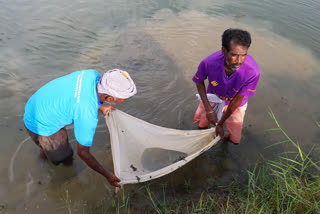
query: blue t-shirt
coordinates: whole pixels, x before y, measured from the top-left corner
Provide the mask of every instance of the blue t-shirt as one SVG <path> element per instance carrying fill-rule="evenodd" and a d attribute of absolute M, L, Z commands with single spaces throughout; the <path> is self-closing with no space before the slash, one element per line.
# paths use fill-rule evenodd
<path fill-rule="evenodd" d="M 45 136 L 49 136 L 57 132 L 65 126 L 73 123 L 74 127 L 75 137 L 80 144 L 84 146 L 91 146 L 98 121 L 98 107 L 102 104 L 99 100 L 96 89 L 96 85 L 100 79 L 100 74 L 95 70 L 84 70 L 78 71 L 51 81 L 39 89 L 28 101 L 25 107 L 24 120 L 25 126 L 31 131 L 39 135 Z"/>

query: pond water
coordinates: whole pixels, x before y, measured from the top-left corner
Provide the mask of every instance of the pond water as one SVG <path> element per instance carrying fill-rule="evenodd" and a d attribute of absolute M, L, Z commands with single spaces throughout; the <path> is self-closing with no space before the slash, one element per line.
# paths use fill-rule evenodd
<path fill-rule="evenodd" d="M 197 90 L 191 79 L 202 59 L 221 48 L 221 33 L 228 28 L 243 28 L 251 33 L 253 41 L 248 53 L 257 60 L 261 70 L 261 77 L 255 97 L 250 98 L 245 120 L 242 143 L 238 146 L 219 144 L 177 171 L 154 181 L 156 185 L 164 183 L 176 191 L 182 192 L 186 181 L 190 183 L 194 192 L 201 191 L 207 184 L 207 180 L 214 178 L 219 185 L 227 185 L 235 178 L 242 182 L 246 182 L 246 170 L 254 165 L 260 154 L 267 158 L 273 158 L 277 148 L 264 149 L 269 145 L 285 138 L 277 132 L 266 134 L 257 134 L 260 131 L 276 127 L 268 113 L 270 107 L 285 131 L 305 149 L 319 144 L 320 132 L 316 122 L 320 120 L 320 102 L 318 98 L 320 91 L 320 72 L 319 68 L 320 50 L 320 15 L 320 1 L 284 0 L 261 1 L 247 0 L 220 1 L 198 0 L 161 0 L 142 1 L 113 0 L 107 1 L 96 0 L 90 1 L 78 0 L 74 1 L 22 0 L 0 1 L 0 133 L 1 137 L 0 152 L 0 213 L 67 213 L 66 200 L 71 200 L 72 213 L 81 213 L 112 197 L 114 189 L 101 176 L 90 169 L 76 156 L 73 166 L 54 166 L 38 157 L 39 150 L 28 137 L 23 124 L 24 106 L 30 96 L 43 85 L 49 81 L 77 70 L 91 68 L 96 69 L 101 73 L 112 68 L 119 68 L 129 71 L 137 86 L 138 94 L 115 107 L 136 117 L 160 126 L 179 129 L 196 129 L 192 123 L 193 115 L 198 102 L 195 96 Z M 112 161 L 108 131 L 102 115 L 99 115 L 99 122 L 91 152 L 107 169 L 112 170 Z M 76 146 L 72 125 L 68 131 L 72 146 Z M 126 190 L 139 190 L 144 184 L 127 185 Z"/>
<path fill-rule="evenodd" d="M 141 159 L 142 166 L 146 169 L 151 171 L 155 171 L 163 168 L 169 166 L 169 165 L 181 160 L 188 156 L 187 154 L 182 152 L 171 150 L 159 148 L 154 147 L 156 148 L 148 148 L 144 150 Z"/>

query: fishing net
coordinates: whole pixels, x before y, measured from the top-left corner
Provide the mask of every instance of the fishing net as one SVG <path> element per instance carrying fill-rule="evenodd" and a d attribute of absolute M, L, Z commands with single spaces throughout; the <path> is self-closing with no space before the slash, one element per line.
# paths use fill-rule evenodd
<path fill-rule="evenodd" d="M 113 160 L 115 175 L 120 178 L 122 184 L 143 182 L 154 179 L 167 174 L 177 169 L 190 161 L 213 146 L 216 145 L 220 138 L 215 136 L 215 128 L 200 130 L 179 130 L 161 127 L 151 124 L 127 114 L 119 110 L 115 110 L 110 112 L 105 118 L 110 134 L 111 145 Z"/>

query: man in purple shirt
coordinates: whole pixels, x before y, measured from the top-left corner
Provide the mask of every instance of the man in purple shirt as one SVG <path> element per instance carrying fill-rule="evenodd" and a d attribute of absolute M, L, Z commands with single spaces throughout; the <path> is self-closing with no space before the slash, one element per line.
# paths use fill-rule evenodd
<path fill-rule="evenodd" d="M 208 128 L 211 123 L 216 125 L 216 132 L 222 139 L 231 141 L 232 143 L 239 144 L 240 142 L 244 116 L 247 106 L 248 97 L 254 96 L 259 79 L 260 73 L 259 67 L 253 58 L 247 53 L 251 43 L 251 37 L 248 31 L 237 29 L 227 29 L 222 36 L 222 49 L 212 54 L 203 60 L 200 64 L 197 71 L 192 80 L 196 83 L 197 90 L 201 98 L 201 101 L 195 115 L 194 122 L 199 124 L 199 128 Z M 225 106 L 223 110 L 223 115 L 219 121 L 217 117 L 217 113 L 213 109 L 218 102 L 208 100 L 209 94 L 222 102 L 225 101 Z M 224 136 L 223 124 L 225 123 L 228 131 L 228 135 Z M 204 81 L 208 79 L 209 84 L 206 91 Z"/>

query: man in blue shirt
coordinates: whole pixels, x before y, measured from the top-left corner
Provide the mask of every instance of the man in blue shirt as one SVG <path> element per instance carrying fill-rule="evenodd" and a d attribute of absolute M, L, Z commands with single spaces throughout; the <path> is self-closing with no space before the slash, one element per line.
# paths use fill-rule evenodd
<path fill-rule="evenodd" d="M 32 139 L 40 148 L 40 156 L 49 159 L 53 164 L 57 165 L 61 163 L 65 163 L 72 159 L 73 151 L 68 141 L 68 135 L 65 126 L 70 124 L 74 124 L 74 131 L 77 142 L 77 152 L 81 159 L 90 167 L 105 177 L 112 186 L 119 186 L 118 182 L 121 181 L 115 175 L 105 170 L 89 151 L 91 146 L 98 121 L 98 109 L 105 115 L 114 107 L 102 105 L 104 101 L 113 104 L 119 103 L 136 94 L 136 87 L 133 81 L 127 72 L 118 69 L 114 69 L 106 72 L 101 79 L 99 72 L 95 70 L 87 70 L 77 71 L 70 74 L 51 81 L 42 87 L 34 94 L 30 98 L 25 106 L 24 123 L 27 130 Z"/>

